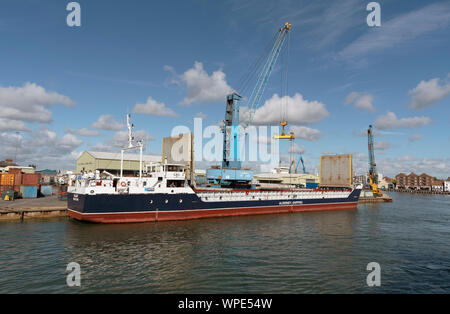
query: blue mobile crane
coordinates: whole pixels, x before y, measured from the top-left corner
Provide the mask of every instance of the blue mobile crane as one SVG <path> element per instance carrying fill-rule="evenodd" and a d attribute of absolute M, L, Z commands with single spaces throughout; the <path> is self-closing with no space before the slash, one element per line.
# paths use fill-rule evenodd
<path fill-rule="evenodd" d="M 239 150 L 239 112 L 240 106 L 239 102 L 243 97 L 235 92 L 227 96 L 226 105 L 225 117 L 223 129 L 223 158 L 221 168 L 219 166 L 207 169 L 206 175 L 208 182 L 219 185 L 223 187 L 230 187 L 237 188 L 239 187 L 248 188 L 253 178 L 253 171 L 242 168 Z M 279 29 L 278 35 L 255 85 L 247 103 L 250 112 L 248 124 L 249 126 L 252 122 L 255 110 L 259 105 L 268 81 L 286 38 L 291 29 L 291 24 L 285 23 L 284 27 Z"/>

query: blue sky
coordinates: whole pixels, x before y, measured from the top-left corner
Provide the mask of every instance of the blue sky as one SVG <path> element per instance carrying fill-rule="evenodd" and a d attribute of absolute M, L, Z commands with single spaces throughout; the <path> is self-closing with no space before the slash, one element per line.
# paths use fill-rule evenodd
<path fill-rule="evenodd" d="M 336 1 L 192 1 L 78 1 L 81 7 L 81 27 L 69 27 L 66 23 L 68 1 L 2 0 L 0 4 L 0 136 L 0 159 L 17 156 L 18 162 L 38 164 L 38 168 L 73 168 L 78 154 L 85 150 L 118 150 L 124 139 L 123 124 L 126 112 L 131 112 L 138 136 L 148 139 L 147 153 L 160 153 L 162 137 L 169 135 L 173 127 L 180 125 L 191 127 L 194 116 L 203 116 L 205 125 L 216 124 L 223 119 L 227 88 L 239 90 L 239 81 L 279 28 L 286 22 L 291 22 L 289 58 L 288 120 L 297 137 L 295 151 L 302 153 L 308 170 L 317 168 L 319 156 L 324 153 L 353 153 L 357 173 L 367 172 L 367 138 L 360 134 L 371 124 L 375 125 L 376 156 L 379 172 L 391 176 L 401 172 L 426 172 L 442 178 L 450 176 L 449 120 L 450 110 L 450 1 L 381 1 L 381 27 L 369 27 L 366 22 L 368 0 Z M 270 112 L 275 112 L 269 123 L 278 124 L 277 100 L 273 94 L 281 92 L 281 58 L 270 79 L 259 110 L 260 124 Z M 287 154 L 289 143 L 282 143 L 280 152 Z"/>

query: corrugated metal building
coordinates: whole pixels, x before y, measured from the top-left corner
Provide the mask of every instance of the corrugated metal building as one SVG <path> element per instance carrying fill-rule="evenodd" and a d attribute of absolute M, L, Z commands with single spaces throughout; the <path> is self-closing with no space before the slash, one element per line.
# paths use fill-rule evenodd
<path fill-rule="evenodd" d="M 82 171 L 88 172 L 98 170 L 103 171 L 105 170 L 116 175 L 120 174 L 121 153 L 100 152 L 84 151 L 77 160 L 76 169 L 76 173 L 80 173 Z M 139 154 L 133 154 L 125 153 L 123 165 L 124 174 L 136 174 L 139 170 Z M 161 155 L 143 155 L 143 167 L 146 163 L 153 162 L 161 162 Z"/>

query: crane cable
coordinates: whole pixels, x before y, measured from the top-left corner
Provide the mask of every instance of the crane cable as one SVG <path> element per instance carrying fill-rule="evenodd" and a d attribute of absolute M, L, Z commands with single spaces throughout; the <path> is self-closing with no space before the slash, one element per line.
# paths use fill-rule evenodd
<path fill-rule="evenodd" d="M 238 86 L 240 87 L 239 92 L 241 96 L 245 97 L 249 89 L 251 80 L 252 82 L 256 78 L 257 74 L 263 66 L 265 61 L 273 46 L 277 36 L 278 32 L 276 32 L 270 41 L 258 57 L 255 62 L 251 65 L 246 73 L 240 80 Z"/>

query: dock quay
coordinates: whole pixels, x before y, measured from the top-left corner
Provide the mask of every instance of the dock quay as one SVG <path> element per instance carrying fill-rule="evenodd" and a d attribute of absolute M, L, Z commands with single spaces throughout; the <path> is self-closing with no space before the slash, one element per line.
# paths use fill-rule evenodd
<path fill-rule="evenodd" d="M 417 194 L 438 195 L 450 195 L 450 192 L 448 191 L 427 190 L 422 190 L 404 189 L 390 189 L 387 191 L 392 192 L 404 193 Z"/>
<path fill-rule="evenodd" d="M 388 202 L 392 202 L 392 197 L 387 194 L 382 193 L 384 194 L 381 196 L 376 197 L 374 196 L 364 196 L 360 197 L 358 203 L 362 204 L 363 203 L 379 203 Z"/>
<path fill-rule="evenodd" d="M 19 220 L 19 221 L 27 219 L 35 219 L 59 217 L 67 217 L 67 201 L 60 201 L 56 195 L 50 196 L 41 198 L 29 199 L 17 199 L 13 201 L 8 201 L 0 200 L 0 221 Z"/>

